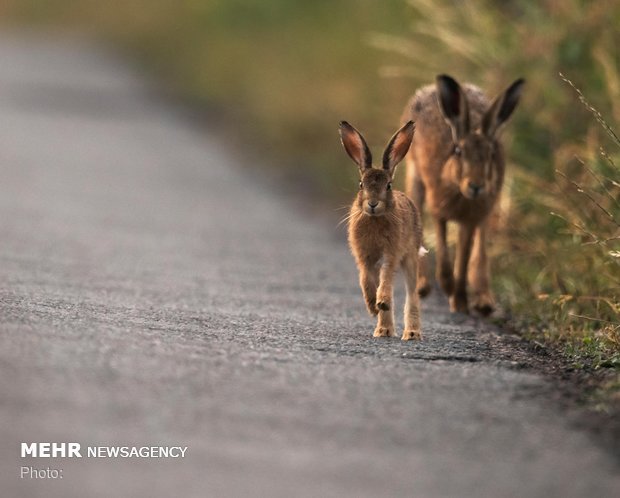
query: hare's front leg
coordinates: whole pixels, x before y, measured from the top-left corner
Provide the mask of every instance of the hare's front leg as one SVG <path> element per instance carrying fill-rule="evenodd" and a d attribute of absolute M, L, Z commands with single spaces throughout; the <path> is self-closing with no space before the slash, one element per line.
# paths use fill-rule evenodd
<path fill-rule="evenodd" d="M 467 286 L 467 282 L 468 264 L 471 253 L 473 234 L 475 227 L 470 225 L 463 224 L 459 224 L 458 239 L 455 262 L 455 286 L 453 295 L 450 298 L 450 308 L 452 312 L 468 313 Z"/>
<path fill-rule="evenodd" d="M 451 296 L 454 291 L 454 278 L 453 271 L 448 252 L 446 239 L 447 237 L 447 221 L 444 219 L 436 219 L 435 222 L 436 246 L 436 277 L 446 295 Z"/>
<path fill-rule="evenodd" d="M 477 229 L 474 238 L 471 259 L 469 264 L 468 279 L 475 296 L 473 306 L 478 312 L 484 315 L 488 315 L 494 311 L 495 307 L 495 301 L 490 286 L 490 269 L 486 249 L 487 222 L 485 220 Z"/>
<path fill-rule="evenodd" d="M 403 267 L 405 275 L 406 289 L 407 294 L 404 312 L 404 317 L 405 325 L 402 337 L 402 340 L 409 340 L 413 339 L 418 340 L 422 339 L 420 324 L 419 301 L 418 293 L 416 289 L 416 285 L 418 270 L 418 262 L 416 254 L 411 254 L 404 259 L 403 263 Z"/>
<path fill-rule="evenodd" d="M 360 285 L 368 311 L 372 316 L 376 316 L 379 312 L 376 301 L 377 289 L 377 282 L 379 277 L 376 265 L 367 262 L 360 265 L 359 269 L 360 275 Z"/>
<path fill-rule="evenodd" d="M 379 287 L 377 291 L 377 307 L 379 310 L 377 326 L 374 333 L 374 337 L 391 337 L 395 335 L 394 328 L 393 291 L 393 283 L 396 267 L 396 262 L 392 259 L 387 259 L 381 267 L 379 278 Z"/>

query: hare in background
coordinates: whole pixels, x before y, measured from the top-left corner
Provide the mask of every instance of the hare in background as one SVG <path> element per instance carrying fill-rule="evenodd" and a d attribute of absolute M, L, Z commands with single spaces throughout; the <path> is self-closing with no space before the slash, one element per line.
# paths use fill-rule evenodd
<path fill-rule="evenodd" d="M 371 153 L 362 135 L 347 122 L 340 122 L 340 134 L 343 145 L 347 153 L 359 167 L 360 176 L 359 191 L 351 207 L 348 218 L 348 241 L 359 270 L 360 284 L 368 311 L 374 316 L 378 315 L 378 321 L 373 337 L 385 337 L 394 336 L 393 281 L 396 270 L 400 265 L 405 273 L 407 294 L 405 308 L 405 325 L 401 340 L 421 339 L 418 293 L 416 289 L 418 266 L 418 254 L 421 250 L 422 229 L 419 215 L 414 203 L 401 192 L 391 189 L 396 166 L 405 156 L 410 147 L 414 132 L 414 123 L 409 120 L 391 139 L 384 151 L 382 169 L 373 169 Z"/>
<path fill-rule="evenodd" d="M 498 137 L 500 131 L 516 107 L 524 84 L 524 79 L 518 79 L 491 103 L 479 88 L 470 84 L 462 86 L 449 76 L 439 75 L 435 84 L 420 88 L 408 103 L 403 116 L 403 121 L 415 120 L 418 129 L 407 158 L 406 192 L 422 213 L 425 200 L 434 219 L 436 239 L 436 278 L 449 298 L 451 311 L 468 313 L 467 284 L 468 280 L 474 295 L 473 308 L 485 315 L 489 314 L 496 308 L 490 285 L 490 270 L 486 252 L 487 221 L 501 192 L 505 170 L 504 152 Z M 446 243 L 447 220 L 457 222 L 459 230 L 454 269 L 451 265 Z M 422 295 L 431 290 L 427 269 L 420 270 L 419 288 Z"/>

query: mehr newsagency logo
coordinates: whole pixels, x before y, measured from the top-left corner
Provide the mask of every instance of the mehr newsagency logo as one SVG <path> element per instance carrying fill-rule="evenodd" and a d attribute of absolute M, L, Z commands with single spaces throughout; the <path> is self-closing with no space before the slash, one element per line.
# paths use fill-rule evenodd
<path fill-rule="evenodd" d="M 119 446 L 91 445 L 83 447 L 79 442 L 35 442 L 29 443 L 21 442 L 21 457 L 24 458 L 103 458 L 184 458 L 188 447 L 184 446 Z"/>

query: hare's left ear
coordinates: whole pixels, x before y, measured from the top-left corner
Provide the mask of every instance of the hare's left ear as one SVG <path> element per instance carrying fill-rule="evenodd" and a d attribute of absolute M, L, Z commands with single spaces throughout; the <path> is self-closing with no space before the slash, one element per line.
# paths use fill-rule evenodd
<path fill-rule="evenodd" d="M 413 121 L 409 121 L 395 133 L 388 143 L 383 155 L 383 169 L 389 172 L 390 176 L 393 176 L 395 171 L 396 166 L 400 163 L 407 153 L 411 145 L 415 129 L 415 125 Z"/>
<path fill-rule="evenodd" d="M 517 106 L 525 81 L 522 77 L 514 82 L 502 93 L 496 98 L 482 118 L 481 125 L 481 130 L 483 134 L 489 137 L 494 137 L 503 124 L 506 122 Z"/>

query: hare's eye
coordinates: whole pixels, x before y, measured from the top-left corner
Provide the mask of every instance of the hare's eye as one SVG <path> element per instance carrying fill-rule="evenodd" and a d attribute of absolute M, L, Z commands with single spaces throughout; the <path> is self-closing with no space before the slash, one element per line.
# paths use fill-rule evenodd
<path fill-rule="evenodd" d="M 387 185 L 387 189 L 389 192 L 392 188 L 392 183 L 390 182 L 389 181 Z"/>
<path fill-rule="evenodd" d="M 363 184 L 361 180 L 359 183 L 359 188 L 362 189 L 363 189 Z"/>
<path fill-rule="evenodd" d="M 455 145 L 453 150 L 453 154 L 458 157 L 460 157 L 462 153 L 462 152 L 461 148 L 457 145 Z"/>

